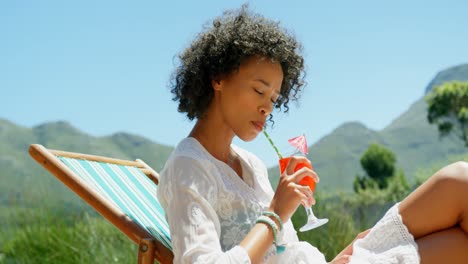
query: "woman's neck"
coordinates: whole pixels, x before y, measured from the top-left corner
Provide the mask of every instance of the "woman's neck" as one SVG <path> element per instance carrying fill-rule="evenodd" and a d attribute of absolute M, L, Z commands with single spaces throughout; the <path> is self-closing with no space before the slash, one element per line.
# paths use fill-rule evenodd
<path fill-rule="evenodd" d="M 215 158 L 225 163 L 234 170 L 237 175 L 242 179 L 243 179 L 241 163 L 239 158 L 235 152 L 231 148 L 231 143 L 235 133 L 231 132 L 222 133 L 223 127 L 216 128 L 216 126 L 208 125 L 205 120 L 198 120 L 191 132 L 190 131 L 189 137 L 192 137 L 199 141 L 200 144 Z"/>
<path fill-rule="evenodd" d="M 214 125 L 212 121 L 205 119 L 199 119 L 196 123 L 189 135 L 189 136 L 194 138 L 198 140 L 203 147 L 213 156 L 217 159 L 229 164 L 233 159 L 233 155 L 230 145 L 231 147 L 232 140 L 234 136 L 234 133 L 223 127 Z"/>

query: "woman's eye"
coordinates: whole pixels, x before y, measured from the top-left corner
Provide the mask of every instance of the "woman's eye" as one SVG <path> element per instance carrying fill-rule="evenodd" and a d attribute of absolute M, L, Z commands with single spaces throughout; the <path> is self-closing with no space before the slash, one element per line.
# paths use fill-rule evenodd
<path fill-rule="evenodd" d="M 257 94 L 261 95 L 264 93 L 262 91 L 255 89 L 254 89 L 256 93 L 259 93 Z"/>
<path fill-rule="evenodd" d="M 273 96 L 275 97 L 271 98 L 271 102 L 274 104 L 276 104 L 279 98 L 279 96 Z"/>

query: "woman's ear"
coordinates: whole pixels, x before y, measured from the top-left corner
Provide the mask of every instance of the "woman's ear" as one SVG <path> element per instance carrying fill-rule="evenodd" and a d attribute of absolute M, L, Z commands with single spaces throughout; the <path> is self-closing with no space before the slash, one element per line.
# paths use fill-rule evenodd
<path fill-rule="evenodd" d="M 214 79 L 211 81 L 213 89 L 216 91 L 221 91 L 222 89 L 222 81 L 219 79 Z"/>

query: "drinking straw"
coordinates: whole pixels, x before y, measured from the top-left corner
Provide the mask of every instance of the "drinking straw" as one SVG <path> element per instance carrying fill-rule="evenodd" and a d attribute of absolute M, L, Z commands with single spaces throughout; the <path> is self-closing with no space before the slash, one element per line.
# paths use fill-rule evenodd
<path fill-rule="evenodd" d="M 282 159 L 283 157 L 280 153 L 279 151 L 269 136 L 265 129 L 264 128 L 263 133 L 269 142 L 276 152 L 277 156 L 278 154 L 279 159 Z"/>

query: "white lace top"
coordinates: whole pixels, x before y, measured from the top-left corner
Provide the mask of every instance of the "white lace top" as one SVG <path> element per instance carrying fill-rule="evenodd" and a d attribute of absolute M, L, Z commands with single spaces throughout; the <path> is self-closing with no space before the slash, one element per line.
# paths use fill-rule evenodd
<path fill-rule="evenodd" d="M 165 210 L 170 229 L 175 263 L 251 263 L 247 253 L 239 244 L 252 228 L 262 211 L 267 209 L 274 194 L 268 179 L 267 170 L 263 163 L 254 155 L 234 145 L 231 148 L 240 156 L 244 181 L 227 165 L 213 157 L 196 139 L 188 137 L 182 140 L 171 155 L 160 175 L 158 198 Z M 280 243 L 286 243 L 286 249 L 281 255 L 276 255 L 275 246 L 271 246 L 264 258 L 264 263 L 308 263 L 321 264 L 326 263 L 324 256 L 316 248 L 305 242 L 299 242 L 291 221 L 288 221 L 279 235 Z M 368 235 L 371 246 L 360 242 L 355 244 L 356 255 L 351 263 L 419 263 L 418 257 L 414 262 L 376 262 L 377 258 L 370 259 L 367 255 L 372 256 L 376 253 L 372 247 L 372 243 L 381 242 L 380 235 L 373 230 Z M 379 230 L 395 230 L 404 232 L 403 240 L 408 242 L 414 252 L 410 252 L 410 256 L 417 256 L 417 247 L 398 216 L 398 210 L 394 210 L 397 216 L 395 221 L 399 223 L 394 229 L 389 228 L 388 224 Z M 397 240 L 402 240 L 400 233 L 389 234 Z M 371 240 L 374 236 L 378 237 L 377 241 Z M 391 247 L 387 252 L 394 254 Z"/>

